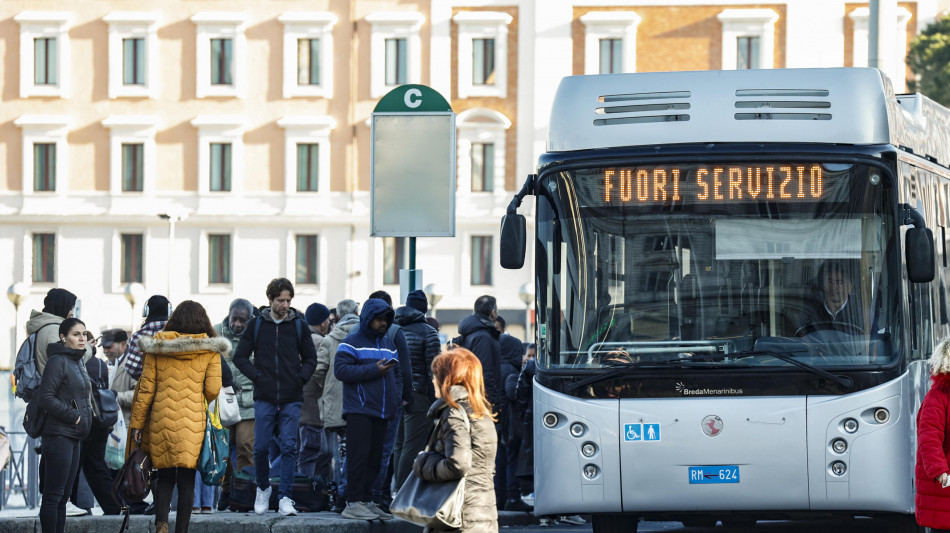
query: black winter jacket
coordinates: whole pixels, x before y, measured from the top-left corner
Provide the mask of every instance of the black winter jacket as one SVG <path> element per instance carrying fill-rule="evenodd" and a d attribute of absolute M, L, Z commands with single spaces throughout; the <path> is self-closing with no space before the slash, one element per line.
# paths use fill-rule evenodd
<path fill-rule="evenodd" d="M 269 308 L 265 308 L 259 317 L 251 320 L 243 333 L 233 356 L 233 362 L 242 373 L 254 382 L 254 399 L 279 405 L 294 402 L 301 402 L 303 397 L 303 386 L 313 374 L 316 364 L 316 351 L 307 325 L 303 320 L 303 314 L 292 308 L 280 323 L 276 323 L 271 317 Z M 262 321 L 259 328 L 255 327 L 258 320 Z M 301 322 L 298 335 L 297 321 Z M 253 352 L 255 361 L 249 360 Z M 255 343 L 255 330 L 257 330 L 257 338 Z"/>
<path fill-rule="evenodd" d="M 47 418 L 43 430 L 43 436 L 62 436 L 78 440 L 85 440 L 91 428 L 92 410 L 90 402 L 91 382 L 82 360 L 85 350 L 70 349 L 61 343 L 49 343 L 47 350 L 48 358 L 38 391 L 39 408 L 47 412 Z"/>
<path fill-rule="evenodd" d="M 404 305 L 396 310 L 394 320 L 400 326 L 405 335 L 410 353 L 411 373 L 411 382 L 413 391 L 427 396 L 431 404 L 435 399 L 432 381 L 431 365 L 433 360 L 441 351 L 441 346 L 438 334 L 434 328 L 427 323 L 425 315 L 418 310 Z"/>
<path fill-rule="evenodd" d="M 479 314 L 473 314 L 461 319 L 458 330 L 463 339 L 459 345 L 475 353 L 482 365 L 487 398 L 496 412 L 503 407 L 503 395 L 504 385 L 501 379 L 501 366 L 500 345 L 498 339 L 500 335 L 494 324 L 487 316 Z"/>

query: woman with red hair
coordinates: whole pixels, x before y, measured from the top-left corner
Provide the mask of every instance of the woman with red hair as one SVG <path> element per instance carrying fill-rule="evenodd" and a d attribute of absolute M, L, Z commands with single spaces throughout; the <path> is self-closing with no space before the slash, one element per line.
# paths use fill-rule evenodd
<path fill-rule="evenodd" d="M 496 503 L 493 480 L 497 438 L 491 404 L 487 402 L 481 362 L 470 350 L 457 348 L 438 355 L 431 364 L 436 399 L 428 411 L 428 416 L 438 421 L 431 449 L 418 455 L 413 464 L 414 473 L 421 479 L 428 481 L 446 481 L 465 478 L 465 487 L 461 533 L 498 532 Z"/>

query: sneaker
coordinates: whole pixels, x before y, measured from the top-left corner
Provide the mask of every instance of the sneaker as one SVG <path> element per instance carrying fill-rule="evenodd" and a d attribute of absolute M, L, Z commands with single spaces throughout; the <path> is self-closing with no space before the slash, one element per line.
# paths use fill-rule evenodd
<path fill-rule="evenodd" d="M 66 516 L 71 517 L 85 516 L 90 513 L 87 510 L 80 508 L 74 504 L 70 501 L 67 501 L 66 506 Z"/>
<path fill-rule="evenodd" d="M 206 506 L 201 508 L 201 514 L 212 514 L 213 512 L 212 508 Z"/>
<path fill-rule="evenodd" d="M 272 489 L 269 485 L 266 490 L 256 489 L 256 495 L 254 505 L 254 510 L 256 514 L 261 515 L 265 513 L 268 510 Z"/>
<path fill-rule="evenodd" d="M 558 520 L 561 523 L 575 525 L 584 525 L 588 522 L 578 515 L 561 515 Z"/>
<path fill-rule="evenodd" d="M 382 520 L 391 520 L 395 517 L 388 512 L 388 506 L 382 507 L 386 504 L 377 503 L 373 502 L 369 502 L 365 505 L 367 509 L 376 514 L 377 517 Z"/>
<path fill-rule="evenodd" d="M 296 516 L 297 512 L 294 506 L 295 502 L 286 496 L 279 499 L 278 512 L 283 516 Z"/>
<path fill-rule="evenodd" d="M 375 520 L 379 518 L 377 514 L 369 509 L 363 502 L 348 502 L 346 507 L 341 514 L 342 518 L 357 520 Z"/>
<path fill-rule="evenodd" d="M 504 506 L 504 510 L 506 511 L 529 512 L 533 511 L 533 507 L 528 505 L 523 501 L 519 498 L 515 499 L 514 498 L 507 500 Z"/>
<path fill-rule="evenodd" d="M 548 517 L 541 517 L 539 520 L 539 527 L 550 527 L 550 526 L 554 525 L 554 520 Z"/>

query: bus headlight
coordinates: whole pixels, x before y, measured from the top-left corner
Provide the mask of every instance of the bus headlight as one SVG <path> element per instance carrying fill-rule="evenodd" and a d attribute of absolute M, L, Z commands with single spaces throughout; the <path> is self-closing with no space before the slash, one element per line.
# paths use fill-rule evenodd
<path fill-rule="evenodd" d="M 550 412 L 544 415 L 542 419 L 543 423 L 546 427 L 551 428 L 555 427 L 559 422 L 559 418 L 557 414 Z"/>
<path fill-rule="evenodd" d="M 842 454 L 848 449 L 847 442 L 843 439 L 837 438 L 832 443 L 832 448 L 834 452 L 838 454 Z"/>
<path fill-rule="evenodd" d="M 889 411 L 885 408 L 879 408 L 874 411 L 873 417 L 875 421 L 880 424 L 883 424 L 889 421 Z"/>
<path fill-rule="evenodd" d="M 839 476 L 843 476 L 847 469 L 846 464 L 842 461 L 835 461 L 831 466 L 831 470 L 834 475 Z"/>
<path fill-rule="evenodd" d="M 581 450 L 582 454 L 586 457 L 592 457 L 596 452 L 596 446 L 590 442 L 586 442 L 582 445 Z"/>
<path fill-rule="evenodd" d="M 843 421 L 843 427 L 846 432 L 851 434 L 855 433 L 858 429 L 859 425 L 857 420 L 853 418 L 849 418 Z"/>
<path fill-rule="evenodd" d="M 597 476 L 598 472 L 598 468 L 593 464 L 589 464 L 584 466 L 583 471 L 585 477 L 589 479 L 593 479 Z"/>
<path fill-rule="evenodd" d="M 570 431 L 571 435 L 578 438 L 584 435 L 586 428 L 583 424 L 579 423 L 575 423 L 570 426 Z"/>

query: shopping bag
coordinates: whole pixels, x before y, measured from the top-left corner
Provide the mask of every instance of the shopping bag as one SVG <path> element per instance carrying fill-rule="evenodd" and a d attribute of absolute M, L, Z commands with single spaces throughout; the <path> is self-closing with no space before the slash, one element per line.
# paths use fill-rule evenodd
<path fill-rule="evenodd" d="M 204 484 L 214 486 L 220 486 L 226 471 L 226 459 L 229 455 L 228 430 L 224 429 L 220 420 L 220 406 L 215 401 L 213 409 L 206 409 L 206 425 L 202 447 L 198 460 L 197 467 Z"/>
<path fill-rule="evenodd" d="M 108 467 L 113 470 L 119 470 L 124 465 L 127 433 L 126 425 L 123 416 L 119 416 L 108 437 L 105 452 L 105 461 Z"/>
<path fill-rule="evenodd" d="M 217 400 L 213 401 L 210 407 L 212 411 L 217 405 L 220 411 L 221 426 L 228 427 L 235 425 L 241 420 L 239 407 L 236 394 L 231 386 L 221 387 Z"/>

